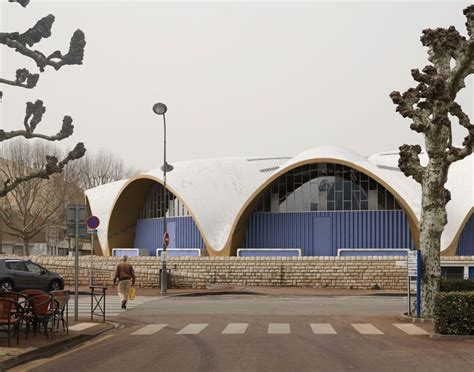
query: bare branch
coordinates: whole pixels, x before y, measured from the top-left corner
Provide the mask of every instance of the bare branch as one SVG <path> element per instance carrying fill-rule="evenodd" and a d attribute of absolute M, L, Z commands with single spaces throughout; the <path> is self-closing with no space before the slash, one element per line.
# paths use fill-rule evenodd
<path fill-rule="evenodd" d="M 20 4 L 21 6 L 26 7 L 28 5 L 30 0 L 9 0 L 9 2 L 15 2 Z"/>
<path fill-rule="evenodd" d="M 19 53 L 34 60 L 42 73 L 46 66 L 51 66 L 57 70 L 58 70 L 65 65 L 81 65 L 84 55 L 84 48 L 86 43 L 84 33 L 80 30 L 76 30 L 71 38 L 69 49 L 68 53 L 64 55 L 58 50 L 47 56 L 37 50 L 33 50 L 27 47 L 27 44 L 33 43 L 41 37 L 47 37 L 45 32 L 29 35 L 27 39 L 22 39 L 23 35 L 19 35 L 18 33 L 0 33 L 0 43 L 14 49 Z"/>
<path fill-rule="evenodd" d="M 18 69 L 16 72 L 16 79 L 14 80 L 9 80 L 1 78 L 0 79 L 0 83 L 6 84 L 9 85 L 21 87 L 25 88 L 30 89 L 34 88 L 37 84 L 39 78 L 39 74 L 32 74 L 26 69 Z"/>
<path fill-rule="evenodd" d="M 449 108 L 449 113 L 454 116 L 458 118 L 459 124 L 468 130 L 468 136 L 465 137 L 462 144 L 463 148 L 452 147 L 452 145 L 448 150 L 448 154 L 447 159 L 450 164 L 456 161 L 460 160 L 473 153 L 474 139 L 474 126 L 471 122 L 468 115 L 464 113 L 460 105 L 453 101 Z"/>
<path fill-rule="evenodd" d="M 400 157 L 398 165 L 401 171 L 408 177 L 413 177 L 417 182 L 421 184 L 423 179 L 424 168 L 420 162 L 419 155 L 421 152 L 421 147 L 418 145 L 406 145 L 406 144 L 399 147 L 400 153 Z"/>
<path fill-rule="evenodd" d="M 41 170 L 35 171 L 25 176 L 19 177 L 13 180 L 14 181 L 8 180 L 4 181 L 3 187 L 0 190 L 0 197 L 5 196 L 19 185 L 25 182 L 35 179 L 49 179 L 49 176 L 55 173 L 59 173 L 63 171 L 64 167 L 71 161 L 81 158 L 85 154 L 86 150 L 83 143 L 78 143 L 75 148 L 71 151 L 69 153 L 62 161 L 58 162 L 58 159 L 54 156 L 46 156 L 46 165 Z"/>
<path fill-rule="evenodd" d="M 24 122 L 25 130 L 18 130 L 7 132 L 0 129 L 0 142 L 16 137 L 23 137 L 28 139 L 33 138 L 38 138 L 50 141 L 59 141 L 72 135 L 74 127 L 72 124 L 72 118 L 69 116 L 64 116 L 61 129 L 57 134 L 48 136 L 49 135 L 39 134 L 34 132 L 37 126 L 41 122 L 43 114 L 46 110 L 41 100 L 37 100 L 35 103 L 27 102 Z"/>

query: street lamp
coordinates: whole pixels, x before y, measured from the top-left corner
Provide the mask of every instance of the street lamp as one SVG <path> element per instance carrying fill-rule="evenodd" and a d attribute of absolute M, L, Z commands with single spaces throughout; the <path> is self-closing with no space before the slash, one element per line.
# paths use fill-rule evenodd
<path fill-rule="evenodd" d="M 164 188 L 163 196 L 164 200 L 163 218 L 163 250 L 161 256 L 162 265 L 161 278 L 161 284 L 160 293 L 164 295 L 167 291 L 167 283 L 166 256 L 166 252 L 169 241 L 169 236 L 167 232 L 166 214 L 167 198 L 166 177 L 166 173 L 172 171 L 173 167 L 167 163 L 166 158 L 166 120 L 165 115 L 167 108 L 165 104 L 161 103 L 157 103 L 153 105 L 153 110 L 155 114 L 163 116 L 164 130 L 164 165 L 160 168 L 163 172 Z"/>

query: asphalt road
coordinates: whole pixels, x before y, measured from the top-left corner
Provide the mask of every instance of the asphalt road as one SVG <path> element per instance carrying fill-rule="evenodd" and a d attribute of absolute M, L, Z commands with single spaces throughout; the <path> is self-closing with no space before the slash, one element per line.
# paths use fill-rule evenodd
<path fill-rule="evenodd" d="M 474 342 L 431 339 L 427 334 L 417 335 L 409 334 L 399 327 L 414 326 L 400 320 L 397 315 L 403 312 L 405 303 L 402 297 L 276 297 L 246 296 L 218 296 L 186 298 L 170 298 L 150 301 L 120 315 L 116 319 L 124 323 L 124 328 L 61 355 L 22 366 L 21 370 L 38 371 L 264 371 L 474 371 Z M 422 333 L 431 329 L 429 324 L 416 324 L 415 328 L 410 328 L 408 332 Z"/>

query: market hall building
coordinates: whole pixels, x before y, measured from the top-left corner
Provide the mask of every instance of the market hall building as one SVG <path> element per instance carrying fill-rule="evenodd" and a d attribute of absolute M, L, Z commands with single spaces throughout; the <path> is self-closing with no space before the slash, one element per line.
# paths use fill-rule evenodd
<path fill-rule="evenodd" d="M 249 252 L 253 255 L 289 255 L 296 251 L 303 256 L 336 256 L 345 252 L 388 255 L 393 250 L 418 248 L 421 188 L 413 179 L 405 177 L 398 167 L 398 152 L 382 153 L 366 157 L 346 149 L 334 147 L 319 147 L 292 157 L 243 157 L 193 160 L 173 163 L 174 170 L 167 174 L 167 200 L 164 199 L 162 171 L 158 169 L 86 191 L 86 197 L 90 212 L 101 219 L 96 253 L 107 256 L 112 254 L 113 249 L 138 248 L 153 256 L 162 245 L 163 221 L 165 214 L 170 238 L 169 248 L 198 249 L 201 255 L 218 256 L 230 256 Z M 474 180 L 472 156 L 451 165 L 447 188 L 451 191 L 452 199 L 447 205 L 448 223 L 442 236 L 441 254 L 446 256 L 474 255 Z"/>

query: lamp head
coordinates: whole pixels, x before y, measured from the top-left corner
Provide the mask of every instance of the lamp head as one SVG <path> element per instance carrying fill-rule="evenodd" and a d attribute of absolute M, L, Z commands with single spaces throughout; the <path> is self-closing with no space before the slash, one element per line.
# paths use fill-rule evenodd
<path fill-rule="evenodd" d="M 159 115 L 163 115 L 165 114 L 167 110 L 167 106 L 165 104 L 161 103 L 157 103 L 153 105 L 153 110 L 155 114 Z"/>

